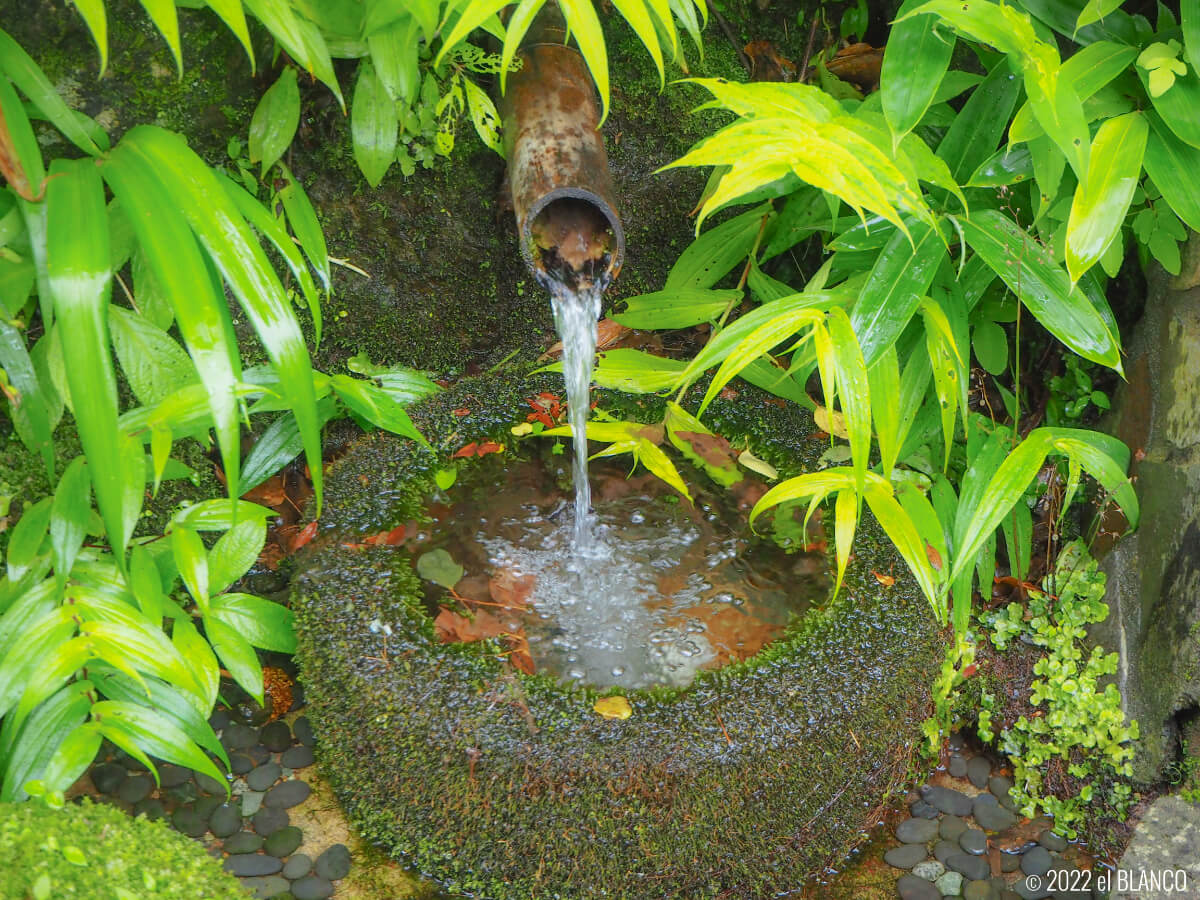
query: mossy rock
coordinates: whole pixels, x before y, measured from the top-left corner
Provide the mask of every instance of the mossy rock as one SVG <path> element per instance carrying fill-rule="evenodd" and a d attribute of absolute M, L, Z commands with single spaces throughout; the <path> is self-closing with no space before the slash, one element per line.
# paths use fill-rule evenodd
<path fill-rule="evenodd" d="M 873 810 L 905 775 L 929 704 L 928 689 L 942 650 L 927 604 L 875 524 L 864 520 L 846 582 L 837 599 L 810 613 L 781 639 L 748 661 L 701 675 L 688 689 L 630 692 L 634 713 L 627 721 L 604 720 L 592 710 L 596 694 L 509 670 L 496 644 L 438 645 L 406 552 L 399 548 L 342 545 L 419 516 L 435 470 L 468 440 L 501 439 L 516 453 L 509 427 L 525 417 L 524 399 L 548 384 L 510 379 L 480 379 L 463 383 L 413 410 L 436 454 L 384 435 L 368 435 L 331 467 L 322 530 L 294 590 L 301 669 L 324 770 L 362 834 L 452 890 L 488 898 L 632 898 L 763 897 L 795 889 L 857 842 Z M 715 404 L 706 421 L 731 439 L 744 434 L 756 454 L 793 473 L 822 451 L 802 410 L 777 407 L 762 393 L 744 388 L 736 399 Z M 601 404 L 653 422 L 662 410 L 662 400 L 606 395 Z M 883 588 L 871 570 L 895 574 L 895 586 Z M 471 465 L 503 465 L 496 455 Z"/>
<path fill-rule="evenodd" d="M 169 829 L 166 825 L 142 817 L 132 818 L 115 807 L 94 804 L 87 799 L 55 811 L 37 801 L 0 804 L 0 856 L 6 863 L 0 871 L 0 900 L 69 900 L 125 900 L 132 897 L 141 900 L 244 900 L 247 896 L 236 879 L 221 869 L 219 863 L 208 856 L 200 844 Z"/>

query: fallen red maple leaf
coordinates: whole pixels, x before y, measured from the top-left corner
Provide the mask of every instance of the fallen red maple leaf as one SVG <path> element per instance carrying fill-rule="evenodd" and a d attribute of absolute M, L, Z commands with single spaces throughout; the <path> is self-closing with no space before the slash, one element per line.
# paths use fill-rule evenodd
<path fill-rule="evenodd" d="M 316 536 L 318 528 L 318 522 L 314 520 L 306 525 L 296 536 L 291 543 L 291 549 L 293 552 L 304 546 Z"/>
<path fill-rule="evenodd" d="M 476 455 L 477 442 L 470 442 L 462 447 L 451 456 L 455 459 L 462 458 L 468 458 Z"/>

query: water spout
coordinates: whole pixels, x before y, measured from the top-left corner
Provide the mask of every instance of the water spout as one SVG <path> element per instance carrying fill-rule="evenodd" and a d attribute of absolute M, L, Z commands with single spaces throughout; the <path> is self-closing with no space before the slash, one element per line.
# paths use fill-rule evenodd
<path fill-rule="evenodd" d="M 501 103 L 509 181 L 522 256 L 537 279 L 551 294 L 556 325 L 563 342 L 563 366 L 570 422 L 574 436 L 574 479 L 576 491 L 573 546 L 578 559 L 597 555 L 587 469 L 587 441 L 584 433 L 589 412 L 589 392 L 602 294 L 620 269 L 624 254 L 624 233 L 613 199 L 613 187 L 599 125 L 599 106 L 592 80 L 580 53 L 566 44 L 566 28 L 558 6 L 550 1 L 538 14 L 517 52 L 522 67 L 509 75 Z"/>
<path fill-rule="evenodd" d="M 556 3 L 550 2 L 540 11 L 517 52 L 522 68 L 509 74 L 501 105 L 509 181 L 521 252 L 529 268 L 543 285 L 552 280 L 574 288 L 594 285 L 603 290 L 619 272 L 625 249 L 624 231 L 613 198 L 613 188 L 599 123 L 600 108 L 592 79 L 578 50 L 566 44 L 565 24 Z"/>

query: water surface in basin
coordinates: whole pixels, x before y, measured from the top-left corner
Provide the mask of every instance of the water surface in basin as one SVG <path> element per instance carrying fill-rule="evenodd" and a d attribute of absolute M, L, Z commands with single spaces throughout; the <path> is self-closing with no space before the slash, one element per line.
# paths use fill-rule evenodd
<path fill-rule="evenodd" d="M 595 686 L 646 687 L 657 684 L 685 686 L 702 670 L 746 658 L 783 633 L 788 623 L 828 594 L 824 557 L 819 554 L 788 554 L 766 539 L 752 535 L 729 492 L 706 488 L 699 473 L 681 466 L 695 501 L 694 505 L 649 474 L 627 478 L 627 460 L 597 460 L 591 465 L 593 538 L 587 554 L 575 553 L 574 499 L 567 454 L 546 458 L 513 465 L 486 481 L 474 476 L 451 489 L 447 503 L 434 508 L 440 520 L 422 549 L 443 547 L 466 569 L 454 591 L 459 601 L 431 589 L 430 602 L 500 619 L 506 633 L 526 641 L 535 670 Z"/>

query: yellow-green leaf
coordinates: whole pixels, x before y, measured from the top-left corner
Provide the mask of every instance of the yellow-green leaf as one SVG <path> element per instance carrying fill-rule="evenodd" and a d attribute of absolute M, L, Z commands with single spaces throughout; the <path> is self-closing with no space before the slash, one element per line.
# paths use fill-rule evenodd
<path fill-rule="evenodd" d="M 1066 244 L 1066 262 L 1072 282 L 1077 281 L 1084 272 L 1099 260 L 1109 245 L 1117 236 L 1123 224 L 1140 177 L 1146 148 L 1149 127 L 1142 113 L 1134 112 L 1104 122 L 1095 135 L 1086 180 L 1076 190 L 1068 221 Z"/>

